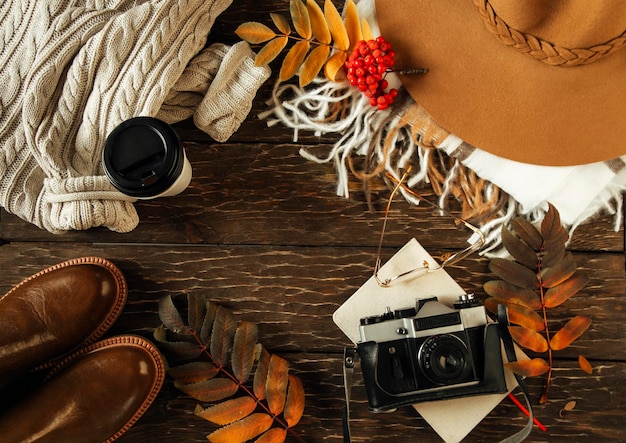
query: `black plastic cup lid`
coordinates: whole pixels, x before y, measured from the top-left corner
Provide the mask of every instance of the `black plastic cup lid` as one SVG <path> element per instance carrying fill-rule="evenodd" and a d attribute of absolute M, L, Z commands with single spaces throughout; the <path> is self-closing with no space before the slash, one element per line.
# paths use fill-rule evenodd
<path fill-rule="evenodd" d="M 178 135 L 170 125 L 158 119 L 151 117 L 136 117 L 123 122 L 112 131 L 107 138 L 103 152 L 104 171 L 111 182 L 117 189 L 128 195 L 140 198 L 153 197 L 162 193 L 172 186 L 181 173 L 184 165 L 184 151 Z"/>

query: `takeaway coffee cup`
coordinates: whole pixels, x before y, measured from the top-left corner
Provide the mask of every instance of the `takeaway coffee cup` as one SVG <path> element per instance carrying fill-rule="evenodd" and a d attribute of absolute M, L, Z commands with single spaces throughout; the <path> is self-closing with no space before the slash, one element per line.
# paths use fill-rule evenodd
<path fill-rule="evenodd" d="M 112 131 L 107 138 L 103 152 L 103 163 L 105 173 L 110 181 L 118 190 L 127 195 L 141 199 L 149 199 L 165 196 L 174 196 L 181 192 L 189 185 L 192 174 L 192 168 L 186 156 L 184 148 L 176 131 L 168 124 L 158 119 L 150 117 L 136 117 L 123 122 Z"/>

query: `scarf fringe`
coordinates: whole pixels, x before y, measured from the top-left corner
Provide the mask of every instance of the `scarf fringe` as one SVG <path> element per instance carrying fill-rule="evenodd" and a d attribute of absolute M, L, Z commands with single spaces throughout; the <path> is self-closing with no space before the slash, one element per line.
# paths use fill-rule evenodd
<path fill-rule="evenodd" d="M 508 255 L 501 242 L 501 226 L 508 226 L 514 218 L 521 215 L 538 225 L 547 211 L 547 203 L 524 213 L 517 201 L 495 185 L 479 177 L 459 160 L 436 148 L 449 134 L 406 94 L 401 91 L 392 107 L 386 112 L 378 111 L 360 91 L 348 84 L 317 79 L 306 90 L 292 84 L 276 83 L 269 103 L 269 110 L 259 115 L 270 127 L 279 123 L 293 129 L 295 143 L 301 130 L 312 132 L 317 136 L 329 133 L 342 134 L 329 151 L 321 155 L 312 152 L 305 147 L 300 150 L 300 156 L 317 163 L 334 163 L 337 175 L 337 195 L 349 198 L 349 173 L 363 181 L 367 190 L 371 180 L 386 172 L 397 178 L 411 165 L 412 169 L 407 183 L 411 188 L 429 185 L 438 197 L 438 206 L 448 209 L 450 197 L 461 203 L 461 217 L 480 228 L 487 241 L 479 253 L 489 257 L 503 257 Z M 616 230 L 621 224 L 622 204 L 621 193 L 625 188 L 617 185 L 604 191 L 602 201 L 589 210 L 570 227 L 570 238 L 576 227 L 603 209 L 615 215 Z M 401 191 L 408 203 L 418 205 L 419 200 Z"/>

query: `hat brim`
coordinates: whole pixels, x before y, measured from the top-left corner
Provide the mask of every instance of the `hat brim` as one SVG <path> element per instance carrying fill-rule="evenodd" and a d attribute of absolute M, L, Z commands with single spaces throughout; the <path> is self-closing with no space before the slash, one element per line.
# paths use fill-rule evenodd
<path fill-rule="evenodd" d="M 443 127 L 476 147 L 505 158 L 526 163 L 557 166 L 583 164 L 612 159 L 626 154 L 626 124 L 624 117 L 626 98 L 626 49 L 622 49 L 590 64 L 573 67 L 550 66 L 503 44 L 487 30 L 474 4 L 468 0 L 376 0 L 376 14 L 381 33 L 392 45 L 396 53 L 396 68 L 425 67 L 430 71 L 425 75 L 404 75 L 401 80 L 411 96 Z"/>

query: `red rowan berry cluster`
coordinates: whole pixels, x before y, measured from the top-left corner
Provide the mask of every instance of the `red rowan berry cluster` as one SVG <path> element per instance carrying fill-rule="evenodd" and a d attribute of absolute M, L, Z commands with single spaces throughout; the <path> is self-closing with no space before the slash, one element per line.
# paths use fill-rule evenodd
<path fill-rule="evenodd" d="M 346 77 L 352 86 L 358 87 L 370 100 L 371 105 L 383 110 L 391 105 L 398 92 L 395 88 L 387 91 L 388 83 L 385 77 L 386 73 L 393 68 L 395 54 L 390 44 L 381 36 L 374 40 L 362 41 L 358 44 L 350 55 L 345 63 L 346 73 Z"/>

